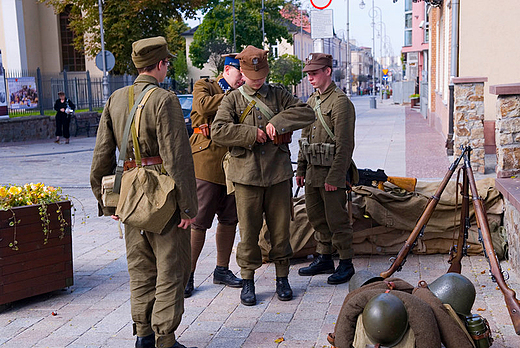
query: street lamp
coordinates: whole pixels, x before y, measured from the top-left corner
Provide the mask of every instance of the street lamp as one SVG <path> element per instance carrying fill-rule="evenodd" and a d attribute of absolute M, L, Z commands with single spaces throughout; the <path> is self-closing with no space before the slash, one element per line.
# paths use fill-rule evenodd
<path fill-rule="evenodd" d="M 109 97 L 109 92 L 107 76 L 106 57 L 105 53 L 104 38 L 103 20 L 102 13 L 102 0 L 98 0 L 98 4 L 100 24 L 100 31 L 101 47 L 102 57 L 103 75 L 102 80 L 103 92 L 103 96 L 102 100 L 104 106 L 105 105 Z"/>
<path fill-rule="evenodd" d="M 351 80 L 351 57 L 350 46 L 349 25 L 349 0 L 346 0 L 347 6 L 347 21 L 346 25 L 347 37 L 347 60 L 346 64 L 347 68 L 347 97 L 351 97 L 352 93 Z"/>
<path fill-rule="evenodd" d="M 372 38 L 373 44 L 373 52 L 372 56 L 373 64 L 372 78 L 373 82 L 372 91 L 370 99 L 370 108 L 376 109 L 375 83 L 375 22 L 374 24 L 375 16 L 375 9 L 374 0 L 372 0 L 372 8 L 373 12 L 372 19 L 372 28 L 373 34 Z M 361 1 L 359 5 L 362 10 L 365 6 L 365 4 L 363 0 L 361 0 Z"/>

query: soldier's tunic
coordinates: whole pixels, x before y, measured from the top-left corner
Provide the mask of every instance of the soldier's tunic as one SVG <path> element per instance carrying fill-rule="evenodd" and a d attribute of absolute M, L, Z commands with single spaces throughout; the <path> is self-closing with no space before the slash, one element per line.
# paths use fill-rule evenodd
<path fill-rule="evenodd" d="M 316 251 L 320 254 L 330 254 L 337 249 L 341 259 L 351 259 L 353 255 L 352 245 L 353 231 L 349 221 L 346 205 L 346 175 L 351 164 L 354 145 L 355 111 L 353 104 L 343 92 L 333 83 L 321 94 L 317 91 L 308 99 L 308 103 L 314 110 L 318 97 L 321 101 L 321 111 L 325 121 L 334 135 L 335 141 L 330 137 L 316 114 L 314 123 L 302 130 L 302 137 L 308 140 L 309 144 L 326 143 L 335 145 L 335 154 L 331 166 L 324 166 L 310 165 L 300 149 L 298 160 L 297 176 L 305 176 L 305 190 L 306 208 L 309 220 L 315 231 L 315 237 L 318 243 Z M 335 191 L 325 191 L 325 183 L 339 188 Z"/>
<path fill-rule="evenodd" d="M 197 181 L 197 192 L 199 204 L 199 213 L 191 227 L 201 230 L 210 228 L 215 214 L 217 214 L 219 222 L 225 225 L 236 225 L 237 218 L 234 195 L 226 195 L 225 176 L 222 167 L 222 160 L 229 148 L 216 145 L 213 140 L 199 133 L 195 133 L 189 138 L 192 151 Z M 203 124 L 211 125 L 220 104 L 225 94 L 219 83 L 223 78 L 220 74 L 216 80 L 210 79 L 201 79 L 195 83 L 193 91 L 193 103 L 191 117 L 193 127 L 198 127 Z"/>
<path fill-rule="evenodd" d="M 161 156 L 165 170 L 175 181 L 175 192 L 178 208 L 172 218 L 160 234 L 140 230 L 125 223 L 125 236 L 131 295 L 131 310 L 134 323 L 134 333 L 142 338 L 155 332 L 157 347 L 171 347 L 175 342 L 174 332 L 180 323 L 184 308 L 183 292 L 190 273 L 190 231 L 178 227 L 181 217 L 185 219 L 193 218 L 197 213 L 196 186 L 192 158 L 186 129 L 179 101 L 175 94 L 159 88 L 153 92 L 144 107 L 139 127 L 139 142 L 142 157 Z M 121 148 L 124 129 L 129 112 L 128 97 L 129 86 L 114 92 L 107 102 L 100 120 L 94 152 L 90 178 L 92 189 L 99 203 L 101 214 L 108 216 L 114 213 L 114 209 L 104 208 L 101 203 L 101 180 L 103 176 L 113 174 L 116 166 L 116 148 Z M 159 85 L 156 78 L 141 74 L 134 82 L 134 98 L 149 84 Z M 133 148 L 130 136 L 128 150 Z M 161 166 L 157 165 L 152 167 L 160 172 Z"/>
<path fill-rule="evenodd" d="M 292 252 L 289 242 L 289 234 L 291 185 L 290 180 L 293 175 L 288 144 L 274 145 L 269 138 L 265 144 L 256 143 L 257 128 L 264 130 L 268 123 L 272 124 L 280 135 L 305 127 L 314 121 L 314 113 L 310 107 L 282 89 L 265 83 L 257 92 L 245 84 L 244 91 L 250 95 L 255 95 L 276 114 L 270 121 L 255 107 L 251 110 L 242 123 L 238 123 L 241 115 L 249 103 L 238 90 L 229 93 L 223 100 L 213 123 L 212 138 L 217 144 L 230 147 L 230 156 L 228 178 L 234 183 L 241 240 L 237 250 L 237 262 L 241 269 L 242 279 L 253 279 L 254 271 L 262 265 L 262 256 L 258 242 L 264 214 L 270 233 L 272 247 L 269 257 L 276 263 L 276 277 L 287 277 L 289 270 L 289 262 Z"/>

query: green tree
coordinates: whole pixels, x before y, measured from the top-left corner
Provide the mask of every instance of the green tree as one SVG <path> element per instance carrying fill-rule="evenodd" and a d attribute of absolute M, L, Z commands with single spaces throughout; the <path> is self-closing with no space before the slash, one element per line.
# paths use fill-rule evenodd
<path fill-rule="evenodd" d="M 189 29 L 188 25 L 184 21 L 172 18 L 170 18 L 169 23 L 166 29 L 166 39 L 167 39 L 169 48 L 176 56 L 171 62 L 168 75 L 177 81 L 177 89 L 180 90 L 186 89 L 188 84 L 188 70 L 186 58 L 186 40 L 181 34 Z"/>
<path fill-rule="evenodd" d="M 270 82 L 283 84 L 288 90 L 290 90 L 301 82 L 302 78 L 302 61 L 293 55 L 288 54 L 284 54 L 270 64 Z"/>
<path fill-rule="evenodd" d="M 166 29 L 170 18 L 181 19 L 182 14 L 188 17 L 193 17 L 197 9 L 207 5 L 209 0 L 104 0 L 103 11 L 103 19 L 105 48 L 114 54 L 117 63 L 111 73 L 117 74 L 128 73 L 135 73 L 135 69 L 131 61 L 131 46 L 132 42 L 145 37 L 151 37 L 161 35 L 166 37 Z M 37 0 L 53 7 L 56 13 L 61 13 L 70 5 L 70 27 L 75 34 L 74 45 L 76 50 L 85 52 L 86 56 L 91 58 L 101 51 L 99 23 L 99 17 L 98 0 Z"/>
<path fill-rule="evenodd" d="M 202 23 L 194 34 L 194 40 L 189 49 L 189 55 L 194 66 L 202 68 L 205 63 L 210 62 L 213 68 L 220 72 L 222 62 L 216 62 L 216 58 L 223 54 L 231 52 L 233 44 L 232 0 L 225 0 L 220 2 L 207 12 Z M 253 45 L 257 47 L 262 47 L 262 16 L 261 12 L 262 0 L 235 0 L 236 31 L 236 48 L 238 52 L 248 45 Z M 281 16 L 280 11 L 288 0 L 271 0 L 264 2 L 264 28 L 267 45 L 274 45 L 283 38 L 292 43 L 292 38 L 285 24 L 286 20 Z"/>

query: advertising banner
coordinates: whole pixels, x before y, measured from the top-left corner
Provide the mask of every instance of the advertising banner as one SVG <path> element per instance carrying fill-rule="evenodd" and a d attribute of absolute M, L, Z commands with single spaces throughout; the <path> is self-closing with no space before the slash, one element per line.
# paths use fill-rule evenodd
<path fill-rule="evenodd" d="M 8 118 L 7 102 L 6 83 L 4 71 L 2 62 L 2 58 L 1 51 L 0 52 L 0 118 L 7 116 Z"/>
<path fill-rule="evenodd" d="M 19 77 L 17 78 L 7 78 L 9 94 L 10 98 L 9 100 L 11 109 L 32 109 L 38 107 L 38 96 L 36 84 L 35 77 Z"/>

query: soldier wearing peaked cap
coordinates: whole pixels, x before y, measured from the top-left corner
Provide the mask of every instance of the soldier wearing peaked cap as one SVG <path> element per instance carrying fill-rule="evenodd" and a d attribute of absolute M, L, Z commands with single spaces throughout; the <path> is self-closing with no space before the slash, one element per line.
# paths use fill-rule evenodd
<path fill-rule="evenodd" d="M 279 299 L 285 301 L 292 299 L 292 290 L 288 282 L 289 262 L 292 252 L 289 242 L 289 228 L 291 205 L 291 180 L 293 175 L 289 151 L 290 132 L 300 129 L 313 122 L 314 114 L 310 107 L 282 89 L 265 83 L 269 70 L 267 59 L 267 51 L 249 45 L 237 56 L 245 82 L 243 86 L 225 96 L 217 112 L 213 125 L 212 138 L 217 144 L 230 147 L 230 156 L 226 178 L 234 183 L 241 240 L 237 250 L 237 262 L 241 269 L 243 284 L 240 301 L 245 305 L 256 305 L 254 281 L 254 273 L 262 264 L 261 250 L 258 244 L 260 231 L 263 224 L 264 216 L 270 232 L 271 251 L 269 256 L 276 266 L 276 292 Z"/>
<path fill-rule="evenodd" d="M 129 224 L 125 224 L 125 238 L 128 269 L 130 277 L 131 307 L 134 335 L 137 335 L 136 348 L 170 347 L 181 348 L 185 346 L 176 341 L 175 332 L 180 323 L 184 309 L 183 291 L 190 273 L 190 233 L 189 227 L 197 213 L 196 185 L 192 157 L 182 111 L 179 101 L 175 94 L 157 87 L 165 79 L 169 60 L 173 56 L 168 50 L 166 41 L 162 36 L 135 41 L 132 46 L 132 59 L 139 73 L 133 85 L 119 89 L 112 94 L 106 104 L 101 118 L 94 151 L 90 178 L 92 190 L 98 201 L 102 214 L 117 219 L 114 208 L 104 207 L 101 195 L 101 177 L 113 174 L 116 167 L 116 149 L 121 149 L 123 140 L 125 126 L 133 103 L 145 88 L 151 85 L 155 87 L 144 104 L 139 122 L 135 123 L 139 131 L 138 140 L 143 165 L 147 165 L 151 170 L 164 171 L 174 179 L 177 210 L 171 212 L 171 218 L 162 231 L 158 233 L 141 230 Z M 136 167 L 135 156 L 132 150 L 127 150 L 125 168 Z M 128 149 L 133 148 L 131 139 Z"/>
<path fill-rule="evenodd" d="M 185 298 L 191 296 L 194 289 L 194 273 L 198 258 L 203 248 L 207 229 L 211 227 L 215 215 L 217 215 L 218 223 L 215 237 L 216 241 L 217 253 L 216 267 L 214 271 L 213 282 L 217 284 L 224 284 L 231 287 L 242 287 L 242 279 L 235 276 L 229 268 L 229 261 L 235 238 L 237 221 L 238 223 L 234 195 L 227 195 L 225 177 L 222 167 L 222 160 L 228 149 L 217 145 L 211 138 L 211 126 L 218 108 L 225 94 L 239 87 L 243 82 L 239 61 L 235 53 L 224 55 L 224 72 L 215 79 L 201 79 L 195 83 L 193 91 L 193 104 L 191 116 L 194 132 L 190 138 L 190 142 L 194 161 L 197 184 L 197 194 L 199 206 L 199 211 L 191 230 L 191 274 L 184 293 Z"/>
<path fill-rule="evenodd" d="M 314 123 L 303 130 L 300 142 L 296 180 L 298 186 L 305 186 L 305 202 L 309 220 L 315 231 L 318 257 L 307 267 L 299 269 L 299 275 L 308 276 L 325 273 L 333 273 L 328 279 L 328 284 L 339 284 L 347 282 L 355 272 L 352 262 L 353 252 L 352 246 L 353 232 L 346 205 L 346 179 L 349 168 L 354 168 L 352 158 L 354 147 L 355 110 L 353 104 L 332 80 L 332 56 L 324 53 L 311 53 L 303 70 L 308 73 L 308 80 L 316 90 L 309 98 L 308 103 L 314 110 L 316 114 Z M 331 254 L 336 249 L 340 257 L 339 265 L 335 269 Z"/>

